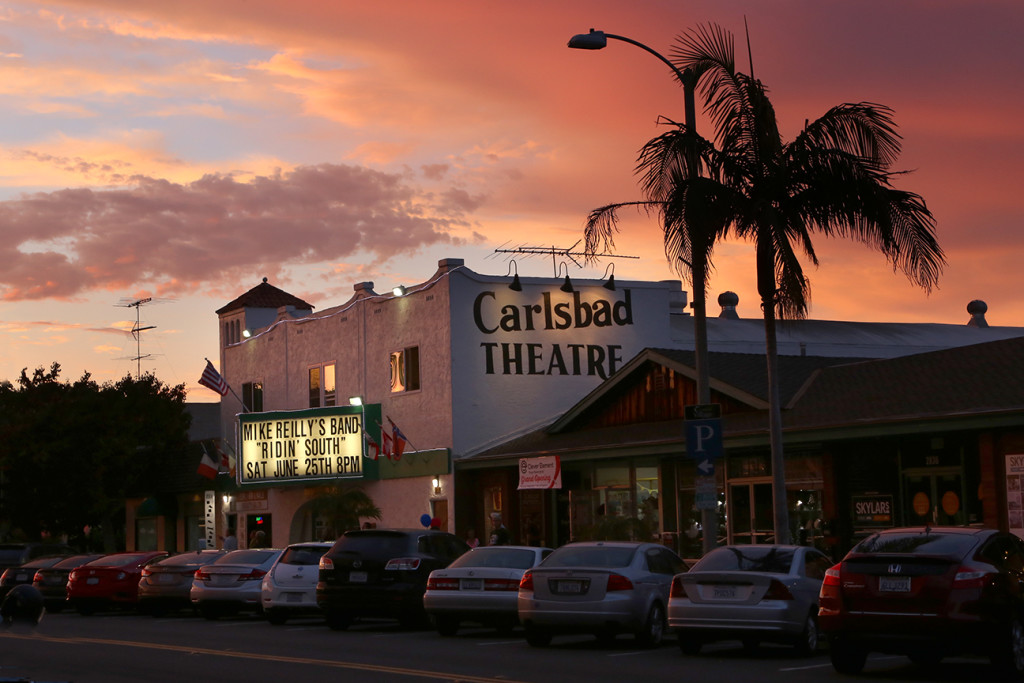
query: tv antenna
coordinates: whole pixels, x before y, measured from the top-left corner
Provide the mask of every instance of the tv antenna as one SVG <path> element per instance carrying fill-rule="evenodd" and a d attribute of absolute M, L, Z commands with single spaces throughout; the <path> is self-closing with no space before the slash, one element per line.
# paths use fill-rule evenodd
<path fill-rule="evenodd" d="M 152 303 L 162 303 L 171 299 L 155 299 L 151 297 L 136 299 L 137 300 L 124 299 L 117 305 L 123 307 L 136 309 L 136 320 L 130 331 L 136 343 L 136 356 L 128 359 L 136 362 L 137 366 L 136 380 L 141 379 L 141 360 L 150 358 L 152 354 L 141 354 L 141 332 L 148 330 L 155 329 L 156 325 L 149 325 L 143 326 L 141 323 L 141 310 L 142 306 Z"/>
<path fill-rule="evenodd" d="M 493 253 L 498 253 L 529 256 L 540 255 L 550 255 L 552 260 L 554 276 L 558 278 L 558 257 L 563 257 L 571 261 L 578 267 L 583 267 L 576 257 L 583 257 L 587 259 L 616 258 L 639 259 L 639 256 L 623 255 L 606 253 L 596 254 L 575 250 L 581 240 L 577 240 L 571 247 L 518 246 L 513 248 L 505 248 L 507 242 L 500 247 L 495 249 Z"/>

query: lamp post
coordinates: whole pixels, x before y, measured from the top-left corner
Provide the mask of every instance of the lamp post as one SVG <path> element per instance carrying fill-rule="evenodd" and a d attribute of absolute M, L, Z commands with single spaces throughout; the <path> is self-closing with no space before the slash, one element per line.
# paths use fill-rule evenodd
<path fill-rule="evenodd" d="M 568 42 L 568 47 L 575 49 L 598 50 L 606 47 L 608 39 L 617 40 L 639 47 L 657 58 L 670 68 L 684 88 L 684 120 L 687 130 L 692 134 L 696 134 L 695 94 L 696 76 L 691 69 L 682 71 L 663 55 L 646 45 L 627 37 L 595 30 L 591 28 L 589 33 L 574 35 Z M 696 380 L 697 398 L 699 404 L 710 404 L 710 383 L 707 356 L 706 295 L 696 296 L 692 305 L 694 309 L 695 361 L 697 376 Z M 703 529 L 703 552 L 708 552 L 715 547 L 717 539 L 717 515 L 714 510 L 701 509 L 701 521 Z M 690 159 L 687 164 L 688 170 L 692 175 L 697 173 L 696 159 Z"/>

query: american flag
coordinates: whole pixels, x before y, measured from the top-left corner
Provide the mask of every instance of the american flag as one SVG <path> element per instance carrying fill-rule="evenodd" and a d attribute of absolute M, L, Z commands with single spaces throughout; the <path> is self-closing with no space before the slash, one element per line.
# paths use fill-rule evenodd
<path fill-rule="evenodd" d="M 228 394 L 229 390 L 228 384 L 220 374 L 208 359 L 207 364 L 198 383 L 207 387 L 223 396 Z"/>

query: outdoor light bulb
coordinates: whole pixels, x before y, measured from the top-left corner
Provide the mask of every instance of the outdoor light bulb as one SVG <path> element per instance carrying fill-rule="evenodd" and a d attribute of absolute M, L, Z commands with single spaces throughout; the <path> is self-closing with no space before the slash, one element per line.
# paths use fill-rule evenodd
<path fill-rule="evenodd" d="M 432 484 L 435 489 L 440 487 L 440 480 L 436 477 L 432 479 Z"/>
<path fill-rule="evenodd" d="M 398 285 L 393 288 L 393 293 L 396 297 L 400 297 L 406 295 L 406 288 L 402 285 Z"/>
<path fill-rule="evenodd" d="M 242 334 L 244 338 L 249 338 L 251 337 L 251 333 L 248 329 L 244 329 L 246 330 L 243 330 Z"/>
<path fill-rule="evenodd" d="M 348 399 L 351 406 L 359 406 L 363 405 L 362 397 L 358 396 L 353 396 Z"/>

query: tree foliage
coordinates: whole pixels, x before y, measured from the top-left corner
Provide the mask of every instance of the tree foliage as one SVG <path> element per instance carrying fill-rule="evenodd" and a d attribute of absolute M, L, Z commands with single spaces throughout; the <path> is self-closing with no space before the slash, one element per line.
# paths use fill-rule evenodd
<path fill-rule="evenodd" d="M 118 381 L 99 384 L 87 373 L 75 382 L 61 381 L 59 363 L 53 363 L 49 369 L 38 368 L 29 375 L 24 369 L 16 384 L 0 382 L 0 537 L 21 535 L 30 540 L 44 535 L 78 537 L 86 526 L 103 529 L 103 548 L 113 550 L 127 497 L 153 495 L 172 460 L 186 450 L 190 417 L 185 408 L 185 385 L 167 386 L 148 373 L 135 380 L 129 375 Z"/>
<path fill-rule="evenodd" d="M 332 539 L 346 531 L 360 528 L 360 519 L 382 519 L 382 510 L 374 504 L 370 496 L 359 486 L 342 483 L 338 483 L 329 487 L 313 500 L 313 510 L 325 521 L 330 532 L 328 536 Z"/>

